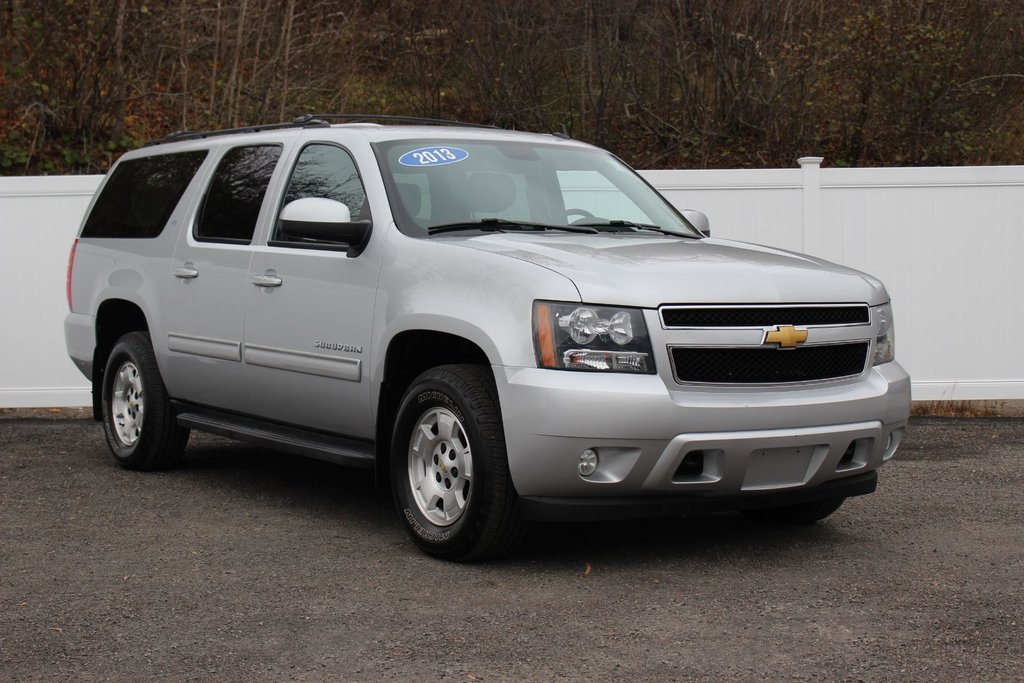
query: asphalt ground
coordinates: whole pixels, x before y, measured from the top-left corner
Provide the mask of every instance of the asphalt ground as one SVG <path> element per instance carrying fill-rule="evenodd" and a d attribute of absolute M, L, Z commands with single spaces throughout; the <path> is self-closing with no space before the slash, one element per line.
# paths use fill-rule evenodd
<path fill-rule="evenodd" d="M 878 493 L 849 501 L 833 517 L 813 527 L 774 527 L 727 513 L 639 522 L 539 526 L 510 559 L 479 565 L 450 564 L 427 558 L 407 540 L 387 495 L 374 490 L 370 473 L 263 451 L 210 436 L 194 435 L 182 468 L 148 475 L 120 470 L 108 455 L 98 423 L 57 415 L 0 414 L 0 680 L 172 680 L 227 681 L 338 680 L 482 681 L 745 680 L 1024 680 L 1024 419 L 915 418 L 897 458 L 883 468 Z"/>

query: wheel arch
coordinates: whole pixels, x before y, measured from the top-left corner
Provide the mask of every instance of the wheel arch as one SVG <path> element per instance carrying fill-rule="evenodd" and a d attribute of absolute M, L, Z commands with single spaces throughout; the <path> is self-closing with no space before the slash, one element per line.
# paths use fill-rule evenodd
<path fill-rule="evenodd" d="M 109 299 L 102 302 L 97 310 L 95 321 L 96 344 L 95 344 L 92 368 L 92 396 L 93 418 L 98 421 L 102 419 L 101 408 L 101 389 L 103 385 L 103 377 L 109 355 L 118 339 L 129 332 L 138 331 L 149 331 L 149 322 L 144 312 L 136 303 L 123 299 Z"/>
<path fill-rule="evenodd" d="M 404 330 L 394 336 L 388 345 L 384 360 L 376 413 L 376 480 L 379 486 L 388 486 L 391 438 L 397 411 L 403 395 L 414 379 L 427 369 L 445 364 L 466 363 L 484 366 L 489 373 L 491 363 L 487 355 L 479 345 L 466 338 L 450 333 L 426 329 Z"/>

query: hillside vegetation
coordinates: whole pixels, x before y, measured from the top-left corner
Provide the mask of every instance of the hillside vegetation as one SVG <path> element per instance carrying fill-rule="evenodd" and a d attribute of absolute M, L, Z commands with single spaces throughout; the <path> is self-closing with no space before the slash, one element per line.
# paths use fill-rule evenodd
<path fill-rule="evenodd" d="M 566 129 L 572 136 L 609 148 L 635 166 L 645 168 L 792 166 L 800 155 L 821 154 L 830 165 L 935 165 L 1024 163 L 1024 4 L 1018 0 L 595 0 L 557 3 L 545 0 L 95 0 L 0 0 L 0 174 L 101 173 L 122 152 L 179 129 L 210 129 L 290 120 L 305 113 L 352 112 L 433 116 L 545 132 Z"/>

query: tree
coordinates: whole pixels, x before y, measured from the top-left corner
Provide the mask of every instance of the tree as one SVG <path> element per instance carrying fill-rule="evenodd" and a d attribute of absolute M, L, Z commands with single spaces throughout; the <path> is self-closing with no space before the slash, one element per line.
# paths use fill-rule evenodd
<path fill-rule="evenodd" d="M 639 167 L 735 167 L 788 166 L 800 155 L 819 154 L 840 165 L 1021 163 L 1024 150 L 1024 5 L 1017 0 L 863 0 L 846 3 L 816 0 L 594 0 L 560 4 L 539 0 L 198 0 L 150 4 L 148 0 L 3 0 L 0 4 L 0 173 L 103 172 L 120 152 L 179 129 L 209 129 L 282 121 L 310 112 L 355 111 L 443 117 L 546 132 L 565 127 L 576 137 L 605 146 Z"/>

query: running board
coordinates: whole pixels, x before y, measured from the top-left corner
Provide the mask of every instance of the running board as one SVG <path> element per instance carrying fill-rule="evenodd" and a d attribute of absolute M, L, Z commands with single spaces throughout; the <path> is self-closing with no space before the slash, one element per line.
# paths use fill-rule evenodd
<path fill-rule="evenodd" d="M 266 422 L 248 417 L 196 408 L 192 406 L 178 404 L 177 422 L 180 426 L 231 438 L 266 448 L 327 461 L 347 466 L 373 468 L 375 464 L 375 449 L 372 443 Z"/>

